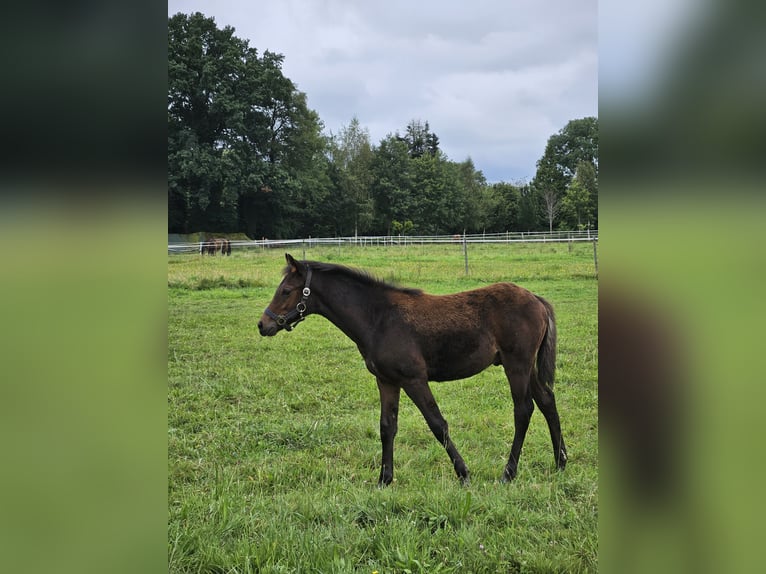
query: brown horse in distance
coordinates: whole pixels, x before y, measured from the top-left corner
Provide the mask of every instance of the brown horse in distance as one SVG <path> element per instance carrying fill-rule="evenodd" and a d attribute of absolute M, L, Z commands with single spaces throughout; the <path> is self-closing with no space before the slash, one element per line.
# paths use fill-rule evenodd
<path fill-rule="evenodd" d="M 231 244 L 230 240 L 223 238 L 212 238 L 200 244 L 200 254 L 205 255 L 203 254 L 215 255 L 218 251 L 223 255 L 231 255 Z"/>
<path fill-rule="evenodd" d="M 283 279 L 258 324 L 262 336 L 273 336 L 282 329 L 289 331 L 311 313 L 324 316 L 356 343 L 368 369 L 376 378 L 381 402 L 380 427 L 383 459 L 378 483 L 382 486 L 392 483 L 394 438 L 397 432 L 400 389 L 404 390 L 421 412 L 434 436 L 444 446 L 461 481 L 468 482 L 469 472 L 449 434 L 448 425 L 437 405 L 427 382 L 461 379 L 477 374 L 491 365 L 502 365 L 508 380 L 514 405 L 515 432 L 509 458 L 502 475 L 504 482 L 514 478 L 535 402 L 548 423 L 557 468 L 564 469 L 567 457 L 553 391 L 556 350 L 556 329 L 553 309 L 546 300 L 515 284 L 501 283 L 470 291 L 440 296 L 426 294 L 419 290 L 394 287 L 363 272 L 338 265 L 309 261 L 299 262 L 286 253 L 287 265 Z"/>

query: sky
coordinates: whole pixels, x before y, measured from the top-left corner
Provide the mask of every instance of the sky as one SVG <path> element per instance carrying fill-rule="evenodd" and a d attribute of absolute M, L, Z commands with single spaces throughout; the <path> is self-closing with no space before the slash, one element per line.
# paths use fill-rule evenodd
<path fill-rule="evenodd" d="M 227 25 L 261 53 L 267 50 L 285 55 L 283 73 L 307 95 L 309 107 L 317 111 L 325 127 L 325 134 L 337 133 L 355 117 L 369 132 L 372 145 L 393 132 L 404 133 L 410 120 L 427 121 L 449 160 L 460 162 L 470 157 L 489 183 L 531 181 L 548 139 L 573 119 L 598 115 L 598 23 L 597 0 L 471 0 L 438 0 L 370 2 L 347 0 L 284 0 L 267 2 L 239 0 L 168 0 L 168 14 L 200 12 L 214 18 L 219 29 Z"/>
<path fill-rule="evenodd" d="M 669 75 L 678 73 L 667 68 L 677 63 L 673 56 L 688 37 L 689 31 L 702 23 L 708 14 L 709 2 L 699 2 L 695 0 L 643 0 L 639 3 L 623 2 L 616 0 L 609 0 L 600 2 L 598 9 L 599 29 L 599 91 L 602 105 L 616 103 L 629 110 L 649 104 Z"/>

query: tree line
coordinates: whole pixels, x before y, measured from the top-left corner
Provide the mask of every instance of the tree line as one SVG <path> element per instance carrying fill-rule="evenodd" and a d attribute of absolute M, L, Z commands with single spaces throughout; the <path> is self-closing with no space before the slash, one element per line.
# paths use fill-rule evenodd
<path fill-rule="evenodd" d="M 271 238 L 398 234 L 437 234 L 596 228 L 598 224 L 598 119 L 591 117 L 573 120 L 550 137 L 531 182 L 489 183 L 469 158 L 457 163 L 446 156 L 428 122 L 413 118 L 402 131 L 392 132 L 374 145 L 367 130 L 355 116 L 335 134 L 325 134 L 320 116 L 307 106 L 307 97 L 282 72 L 284 56 L 267 50 L 262 53 L 237 36 L 229 25 L 220 30 L 213 19 L 198 13 L 187 15 L 180 13 L 168 18 L 168 229 L 170 233 L 214 232 L 225 233 L 241 232 L 252 238 Z"/>

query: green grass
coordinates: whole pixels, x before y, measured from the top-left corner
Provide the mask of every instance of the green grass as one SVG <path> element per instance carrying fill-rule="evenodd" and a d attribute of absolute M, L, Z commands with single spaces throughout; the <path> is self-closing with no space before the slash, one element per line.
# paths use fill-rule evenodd
<path fill-rule="evenodd" d="M 493 367 L 467 380 L 431 384 L 454 440 L 471 471 L 471 487 L 461 487 L 443 448 L 434 439 L 417 409 L 403 394 L 395 450 L 395 482 L 387 489 L 376 488 L 380 459 L 378 391 L 354 344 L 324 318 L 311 316 L 293 332 L 262 339 L 256 326 L 281 277 L 285 250 L 236 252 L 230 257 L 169 256 L 169 395 L 168 399 L 169 513 L 169 572 L 584 572 L 597 570 L 598 459 L 597 430 L 597 290 L 590 244 L 528 244 L 469 246 L 469 275 L 465 277 L 461 245 L 389 247 L 314 247 L 305 251 L 306 258 L 364 267 L 382 278 L 435 293 L 449 293 L 499 281 L 513 281 L 549 299 L 557 311 L 559 338 L 556 395 L 570 459 L 565 472 L 555 471 L 547 427 L 539 410 L 533 416 L 515 482 L 499 483 L 513 435 L 512 400 L 501 368 Z M 290 251 L 302 259 L 302 246 Z"/>

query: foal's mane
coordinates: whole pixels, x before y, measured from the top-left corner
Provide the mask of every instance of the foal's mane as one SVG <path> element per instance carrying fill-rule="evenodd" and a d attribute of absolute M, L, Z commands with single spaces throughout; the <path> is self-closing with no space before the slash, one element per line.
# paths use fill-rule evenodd
<path fill-rule="evenodd" d="M 347 267 L 342 265 L 313 261 L 302 261 L 303 265 L 310 267 L 315 272 L 325 274 L 330 274 L 348 278 L 369 287 L 381 288 L 385 290 L 393 290 L 408 294 L 417 295 L 422 294 L 422 290 L 411 288 L 401 287 L 376 277 L 367 271 L 360 269 Z M 284 268 L 284 274 L 288 273 L 290 269 L 290 264 Z"/>

